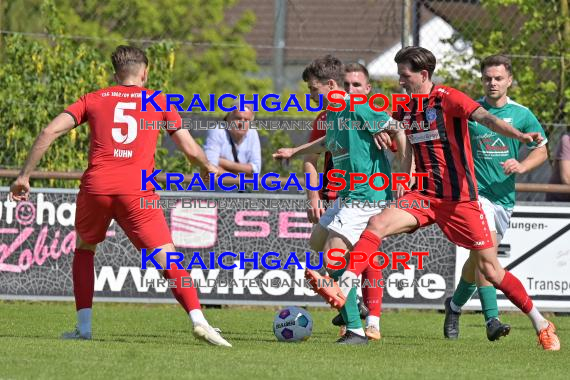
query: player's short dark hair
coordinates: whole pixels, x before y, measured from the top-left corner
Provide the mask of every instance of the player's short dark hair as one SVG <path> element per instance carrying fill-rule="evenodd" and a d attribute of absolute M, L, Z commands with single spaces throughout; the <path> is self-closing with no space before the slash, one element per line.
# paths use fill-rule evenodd
<path fill-rule="evenodd" d="M 337 58 L 331 55 L 326 55 L 313 60 L 303 71 L 302 77 L 305 82 L 309 82 L 313 78 L 323 83 L 331 79 L 335 81 L 339 86 L 343 86 L 345 72 L 343 63 Z"/>
<path fill-rule="evenodd" d="M 480 68 L 481 74 L 487 67 L 494 66 L 499 66 L 503 65 L 508 73 L 512 76 L 512 63 L 510 59 L 506 56 L 502 54 L 495 54 L 497 55 L 492 55 L 485 58 L 481 61 Z"/>
<path fill-rule="evenodd" d="M 366 67 L 363 65 L 359 63 L 355 62 L 356 63 L 352 63 L 345 65 L 345 73 L 358 72 L 359 72 L 363 73 L 367 80 L 369 81 L 369 73 Z"/>
<path fill-rule="evenodd" d="M 409 64 L 413 72 L 419 72 L 423 70 L 428 70 L 428 76 L 431 80 L 432 75 L 435 70 L 436 66 L 436 59 L 432 52 L 424 48 L 415 46 L 409 46 L 401 49 L 396 55 L 394 60 L 398 64 Z"/>
<path fill-rule="evenodd" d="M 148 59 L 145 53 L 141 49 L 131 46 L 119 45 L 111 55 L 112 63 L 116 74 L 123 76 L 128 75 L 139 69 L 140 65 L 148 66 Z"/>

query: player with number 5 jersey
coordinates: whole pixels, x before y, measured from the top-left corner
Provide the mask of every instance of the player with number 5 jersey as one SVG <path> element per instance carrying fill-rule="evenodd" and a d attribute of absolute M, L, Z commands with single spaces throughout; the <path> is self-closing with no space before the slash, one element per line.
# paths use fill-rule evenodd
<path fill-rule="evenodd" d="M 59 137 L 84 123 L 88 123 L 90 134 L 90 148 L 87 169 L 83 175 L 77 199 L 75 226 L 77 238 L 72 267 L 72 273 L 77 314 L 76 330 L 63 334 L 62 338 L 91 340 L 92 336 L 92 304 L 94 292 L 94 256 L 97 244 L 103 241 L 111 221 L 116 220 L 137 249 L 158 249 L 157 262 L 164 268 L 163 275 L 177 284 L 172 292 L 192 321 L 196 337 L 214 345 L 232 347 L 207 321 L 202 313 L 196 287 L 181 287 L 183 277 L 189 278 L 188 272 L 175 266 L 166 269 L 166 252 L 176 251 L 161 208 L 141 208 L 139 204 L 160 199 L 153 189 L 141 191 L 141 169 L 150 172 L 154 169 L 154 157 L 160 128 L 139 128 L 139 121 L 145 126 L 166 122 L 167 129 L 175 143 L 190 161 L 206 171 L 217 173 L 217 168 L 209 163 L 204 153 L 187 130 L 181 129 L 181 118 L 176 111 L 141 111 L 142 92 L 148 76 L 148 60 L 143 50 L 128 46 L 119 46 L 111 56 L 117 85 L 86 94 L 55 118 L 39 135 L 20 174 L 12 185 L 10 195 L 14 201 L 28 200 L 30 189 L 29 181 L 30 175 L 52 143 Z M 164 110 L 166 101 L 164 97 L 157 100 Z"/>
<path fill-rule="evenodd" d="M 154 168 L 154 155 L 156 146 L 160 130 L 157 128 L 139 129 L 139 121 L 143 120 L 145 126 L 156 125 L 160 120 L 169 123 L 168 133 L 172 134 L 181 128 L 181 118 L 176 110 L 172 111 L 157 112 L 153 110 L 141 111 L 141 91 L 152 92 L 142 86 L 118 84 L 84 95 L 64 111 L 73 118 L 76 127 L 87 122 L 90 132 L 90 142 L 89 163 L 81 181 L 81 190 L 91 194 L 110 195 L 131 195 L 140 193 L 141 168 L 151 172 Z M 166 98 L 163 96 L 156 101 L 165 110 Z"/>

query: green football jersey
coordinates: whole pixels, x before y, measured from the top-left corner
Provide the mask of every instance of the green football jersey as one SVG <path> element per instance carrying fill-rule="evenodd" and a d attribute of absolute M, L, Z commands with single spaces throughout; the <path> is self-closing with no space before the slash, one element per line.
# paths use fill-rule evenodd
<path fill-rule="evenodd" d="M 339 197 L 347 201 L 354 200 L 373 202 L 371 201 L 392 200 L 391 183 L 384 191 L 375 190 L 369 186 L 368 182 L 355 185 L 355 190 L 350 190 L 349 173 L 365 173 L 369 179 L 372 174 L 382 172 L 391 180 L 391 170 L 389 162 L 383 150 L 377 148 L 373 139 L 373 135 L 383 128 L 386 122 L 390 121 L 390 116 L 384 112 L 378 112 L 371 109 L 368 104 L 356 104 L 353 112 L 350 112 L 350 103 L 347 97 L 345 110 L 338 112 L 327 111 L 327 124 L 332 126 L 332 128 L 327 127 L 326 138 L 326 147 L 332 153 L 334 169 L 346 170 L 345 176 L 336 173 L 335 177 L 339 178 L 343 177 L 346 181 L 346 187 L 339 192 Z M 385 183 L 381 177 L 375 177 L 374 186 L 380 187 Z"/>
<path fill-rule="evenodd" d="M 502 206 L 507 209 L 513 209 L 515 202 L 515 174 L 506 175 L 500 163 L 512 158 L 518 160 L 521 143 L 517 140 L 495 133 L 477 122 L 469 121 L 469 129 L 476 176 L 479 194 L 494 203 Z M 503 107 L 497 108 L 490 105 L 483 98 L 478 100 L 482 107 L 498 118 L 502 119 L 523 133 L 540 132 L 544 138 L 542 145 L 546 144 L 547 140 L 543 129 L 534 114 L 527 108 L 513 101 L 509 98 Z M 530 143 L 526 145 L 531 149 L 538 147 L 536 143 Z"/>

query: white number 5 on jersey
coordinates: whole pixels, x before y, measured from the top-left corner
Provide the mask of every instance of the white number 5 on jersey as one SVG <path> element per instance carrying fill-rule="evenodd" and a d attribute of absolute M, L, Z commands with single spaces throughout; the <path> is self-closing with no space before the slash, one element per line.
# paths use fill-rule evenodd
<path fill-rule="evenodd" d="M 124 115 L 124 110 L 132 110 L 136 109 L 136 102 L 118 102 L 115 108 L 114 115 L 114 123 L 126 123 L 128 127 L 127 129 L 127 133 L 125 136 L 121 131 L 121 127 L 116 127 L 112 128 L 112 136 L 115 141 L 119 143 L 125 144 L 129 144 L 134 141 L 137 135 L 137 123 L 135 118 L 129 115 Z"/>

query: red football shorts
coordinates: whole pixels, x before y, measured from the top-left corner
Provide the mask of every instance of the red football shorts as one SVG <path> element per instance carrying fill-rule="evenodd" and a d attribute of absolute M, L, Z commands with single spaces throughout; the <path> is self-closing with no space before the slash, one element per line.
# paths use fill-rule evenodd
<path fill-rule="evenodd" d="M 146 248 L 155 248 L 172 242 L 171 234 L 165 219 L 162 209 L 158 208 L 153 209 L 141 208 L 141 198 L 148 200 L 159 200 L 160 196 L 152 191 L 142 193 L 138 195 L 95 195 L 80 191 L 77 197 L 75 224 L 76 231 L 81 239 L 90 244 L 96 244 L 105 240 L 106 232 L 113 218 L 117 222 L 137 249 Z"/>
<path fill-rule="evenodd" d="M 409 206 L 415 201 L 419 206 L 429 204 L 428 208 L 417 207 L 401 208 L 415 217 L 419 224 L 418 228 L 430 225 L 436 223 L 451 242 L 457 245 L 468 249 L 479 250 L 493 247 L 492 239 L 482 207 L 478 201 L 448 201 L 423 195 L 418 191 L 409 191 L 400 199 L 407 200 Z"/>

